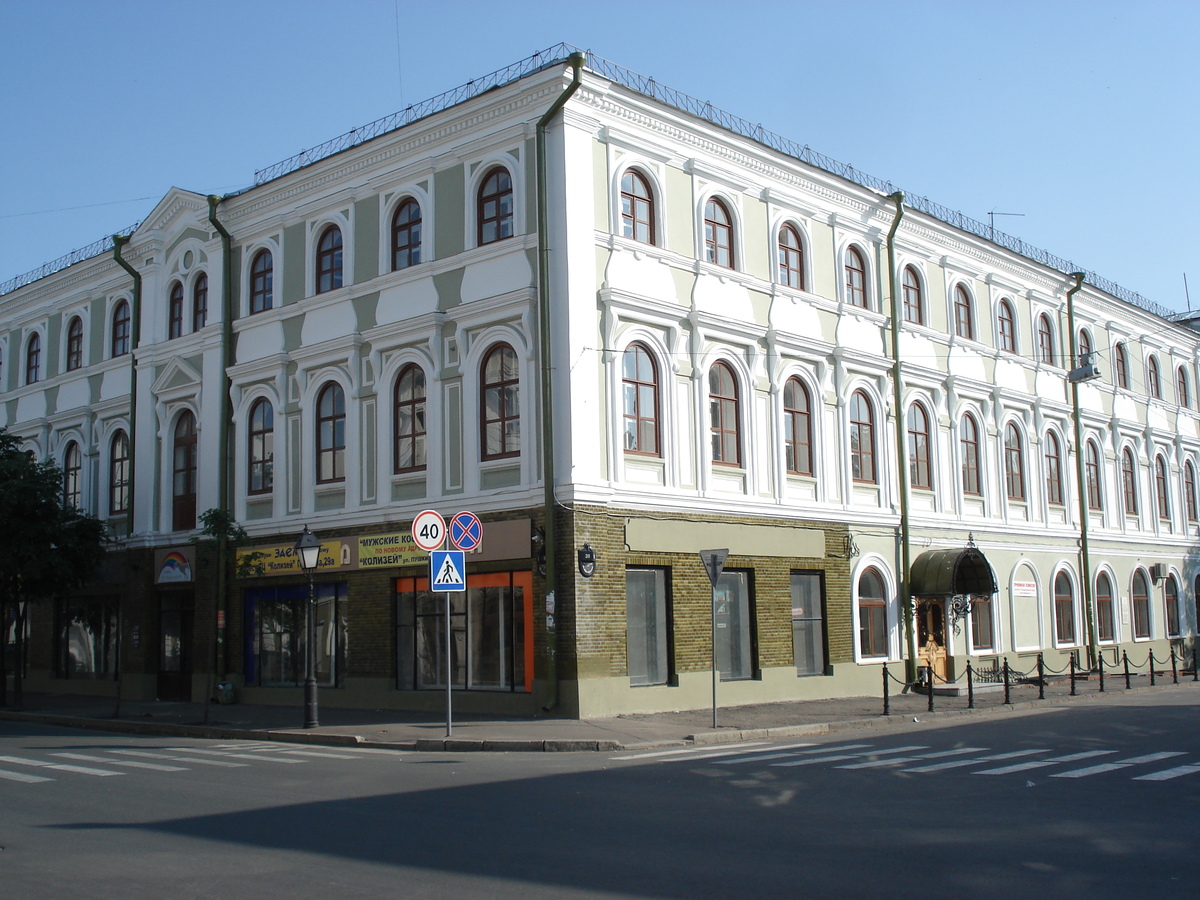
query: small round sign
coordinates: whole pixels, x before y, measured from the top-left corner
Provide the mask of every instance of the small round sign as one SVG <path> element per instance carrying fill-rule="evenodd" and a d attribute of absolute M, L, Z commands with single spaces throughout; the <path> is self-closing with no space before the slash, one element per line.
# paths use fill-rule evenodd
<path fill-rule="evenodd" d="M 476 550 L 482 542 L 482 525 L 479 519 L 473 512 L 463 511 L 455 515 L 450 522 L 450 541 L 458 549 L 468 552 Z"/>
<path fill-rule="evenodd" d="M 443 517 L 434 510 L 424 510 L 417 515 L 412 524 L 412 532 L 413 540 L 419 548 L 428 551 L 440 549 L 444 541 L 446 533 L 446 526 Z"/>

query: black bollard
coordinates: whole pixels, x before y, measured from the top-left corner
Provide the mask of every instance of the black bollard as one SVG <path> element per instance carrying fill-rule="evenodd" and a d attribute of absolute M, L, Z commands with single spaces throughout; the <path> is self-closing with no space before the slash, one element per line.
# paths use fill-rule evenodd
<path fill-rule="evenodd" d="M 1104 670 L 1104 661 L 1103 652 L 1098 653 L 1099 688 L 1099 690 L 1102 694 L 1105 690 L 1104 679 L 1105 675 Z"/>
<path fill-rule="evenodd" d="M 1155 665 L 1155 661 L 1152 648 L 1149 652 L 1149 659 L 1148 659 L 1150 671 L 1150 682 L 1151 686 L 1156 686 Z"/>
<path fill-rule="evenodd" d="M 1007 658 L 1005 658 L 1003 664 L 1004 694 L 1004 705 L 1010 705 L 1010 687 L 1009 666 Z"/>
<path fill-rule="evenodd" d="M 1172 680 L 1174 684 L 1178 684 L 1178 673 L 1175 649 L 1172 646 L 1171 653 Z"/>
<path fill-rule="evenodd" d="M 1044 658 L 1043 654 L 1039 652 L 1037 659 L 1037 666 L 1039 693 L 1038 698 L 1040 700 L 1044 699 L 1045 683 L 1045 677 Z"/>
<path fill-rule="evenodd" d="M 1076 696 L 1076 664 L 1074 651 L 1069 655 L 1070 685 L 1070 696 Z"/>
<path fill-rule="evenodd" d="M 1131 688 L 1130 682 L 1130 678 L 1129 663 L 1127 651 L 1122 651 L 1122 654 L 1124 669 L 1125 687 L 1127 691 Z"/>
<path fill-rule="evenodd" d="M 889 674 L 885 663 L 882 670 L 883 674 L 883 716 L 890 716 L 889 681 Z"/>
<path fill-rule="evenodd" d="M 968 709 L 975 709 L 973 682 L 973 670 L 971 662 L 968 659 L 966 672 L 967 676 L 968 696 Z"/>

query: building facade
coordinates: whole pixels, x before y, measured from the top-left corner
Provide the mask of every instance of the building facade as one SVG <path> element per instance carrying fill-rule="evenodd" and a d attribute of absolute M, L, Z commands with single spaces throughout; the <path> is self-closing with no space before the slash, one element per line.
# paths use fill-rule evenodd
<path fill-rule="evenodd" d="M 875 693 L 885 663 L 901 676 L 952 680 L 974 668 L 1051 666 L 1190 654 L 1196 632 L 1200 334 L 1135 297 L 911 201 L 593 57 L 556 48 L 430 105 L 258 174 L 254 187 L 218 199 L 174 188 L 130 235 L 66 265 L 8 283 L 0 300 L 0 423 L 65 471 L 64 499 L 107 520 L 115 537 L 109 564 L 89 589 L 31 607 L 27 683 L 39 689 L 198 699 L 228 681 L 244 702 L 300 702 L 307 583 L 291 548 L 306 525 L 321 538 L 317 648 L 321 703 L 438 709 L 449 671 L 459 709 L 586 716 L 707 706 L 716 662 L 722 704 Z M 411 522 L 422 509 L 474 512 L 484 521 L 482 547 L 468 555 L 467 589 L 451 601 L 449 658 L 442 601 L 428 592 L 428 556 L 412 543 Z M 200 528 L 206 510 L 227 510 L 250 539 L 226 554 Z M 714 588 L 698 553 L 719 547 L 730 554 Z M 976 582 L 955 581 L 961 562 L 983 559 Z"/>

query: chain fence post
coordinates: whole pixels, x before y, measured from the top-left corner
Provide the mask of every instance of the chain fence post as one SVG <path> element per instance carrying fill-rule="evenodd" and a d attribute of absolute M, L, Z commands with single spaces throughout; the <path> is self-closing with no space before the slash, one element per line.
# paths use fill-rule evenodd
<path fill-rule="evenodd" d="M 1153 650 L 1152 647 L 1149 651 L 1149 660 L 1148 658 L 1150 673 L 1150 682 L 1151 686 L 1156 686 L 1155 663 Z"/>
<path fill-rule="evenodd" d="M 1044 699 L 1045 683 L 1045 670 L 1043 653 L 1039 652 L 1037 658 L 1037 666 L 1039 693 L 1038 698 L 1040 700 Z"/>
<path fill-rule="evenodd" d="M 1171 652 L 1171 658 L 1172 678 L 1173 684 L 1178 684 L 1178 671 L 1175 648 L 1172 645 Z"/>
<path fill-rule="evenodd" d="M 1070 652 L 1069 657 L 1070 683 L 1070 696 L 1076 696 L 1076 660 L 1074 652 Z"/>
<path fill-rule="evenodd" d="M 968 709 L 975 709 L 974 695 L 973 668 L 970 660 L 968 660 L 966 669 L 968 692 Z"/>
<path fill-rule="evenodd" d="M 1104 680 L 1105 676 L 1103 651 L 1101 650 L 1098 654 L 1099 689 L 1100 694 L 1101 693 L 1105 692 L 1105 687 Z"/>
<path fill-rule="evenodd" d="M 1010 672 L 1007 657 L 1005 657 L 1003 663 L 1004 695 L 1004 705 L 1010 705 Z"/>
<path fill-rule="evenodd" d="M 1124 670 L 1125 686 L 1126 690 L 1130 690 L 1130 676 L 1128 655 L 1127 651 L 1122 650 L 1122 654 Z"/>
<path fill-rule="evenodd" d="M 886 663 L 882 667 L 883 679 L 883 716 L 890 716 L 889 680 L 889 675 Z"/>
<path fill-rule="evenodd" d="M 928 698 L 927 709 L 930 713 L 934 711 L 934 686 L 935 674 L 931 665 L 927 667 L 928 679 L 927 683 L 928 691 Z"/>
<path fill-rule="evenodd" d="M 1193 682 L 1200 680 L 1200 666 L 1197 665 L 1197 649 L 1195 643 L 1193 646 Z"/>

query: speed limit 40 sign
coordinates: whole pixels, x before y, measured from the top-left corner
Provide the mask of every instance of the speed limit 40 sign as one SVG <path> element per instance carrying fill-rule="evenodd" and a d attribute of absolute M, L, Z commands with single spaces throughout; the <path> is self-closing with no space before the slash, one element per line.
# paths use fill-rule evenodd
<path fill-rule="evenodd" d="M 419 548 L 428 551 L 438 550 L 442 547 L 446 534 L 446 525 L 442 516 L 434 510 L 425 510 L 417 515 L 412 524 L 412 532 L 413 540 Z"/>

